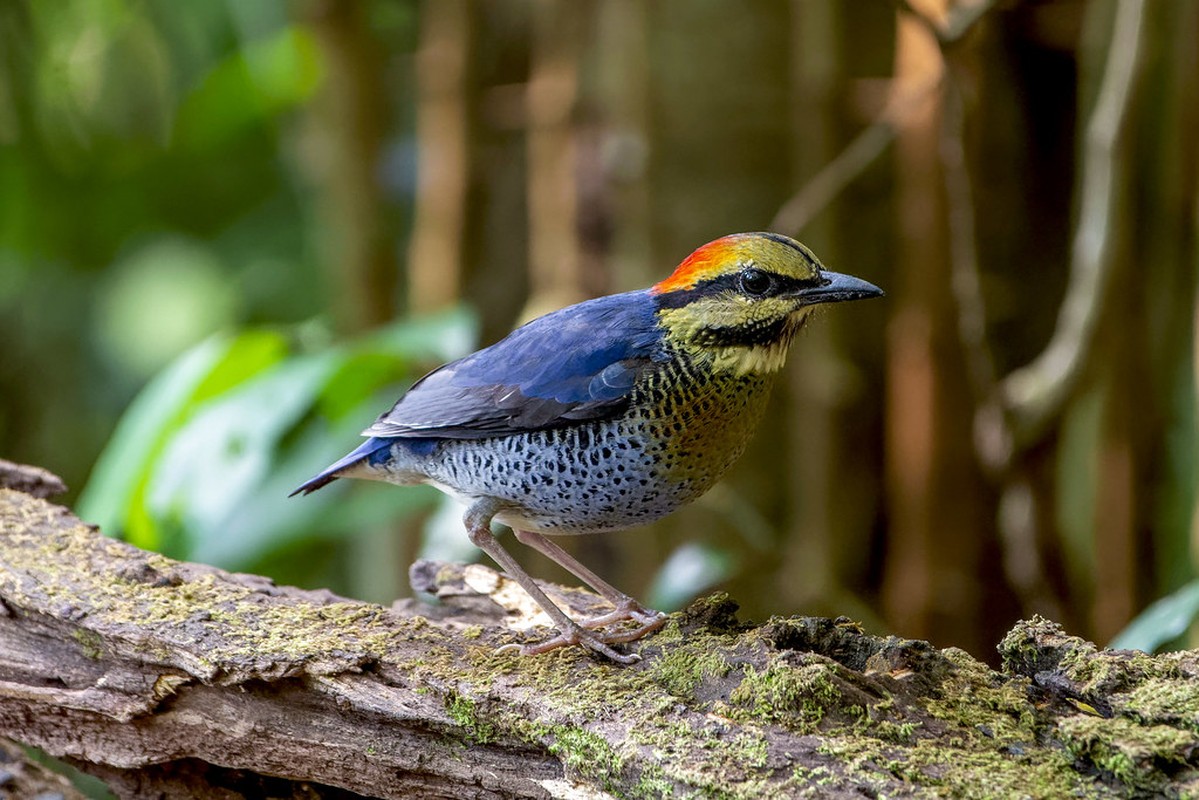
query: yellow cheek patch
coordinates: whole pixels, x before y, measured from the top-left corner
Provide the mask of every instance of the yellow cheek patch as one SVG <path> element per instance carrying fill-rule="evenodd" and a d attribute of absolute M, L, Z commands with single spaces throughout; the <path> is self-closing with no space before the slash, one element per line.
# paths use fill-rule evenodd
<path fill-rule="evenodd" d="M 748 327 L 758 323 L 789 317 L 795 310 L 795 301 L 783 298 L 771 298 L 752 300 L 733 292 L 726 292 L 721 294 L 698 298 L 688 304 L 675 308 L 664 309 L 658 312 L 660 322 L 667 332 L 692 339 L 703 329 Z"/>
<path fill-rule="evenodd" d="M 788 349 L 792 339 L 810 313 L 810 308 L 795 310 L 792 302 L 781 299 L 751 302 L 735 296 L 717 296 L 698 300 L 687 306 L 659 311 L 659 319 L 668 342 L 701 364 L 709 364 L 714 371 L 737 376 L 775 373 L 784 366 Z M 705 343 L 706 332 L 714 328 L 734 329 L 751 327 L 772 320 L 784 320 L 781 335 L 772 341 L 756 344 L 718 345 Z"/>

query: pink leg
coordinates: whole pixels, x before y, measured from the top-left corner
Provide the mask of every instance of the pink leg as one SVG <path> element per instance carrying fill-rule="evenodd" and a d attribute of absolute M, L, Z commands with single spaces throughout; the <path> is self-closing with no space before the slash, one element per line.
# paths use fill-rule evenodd
<path fill-rule="evenodd" d="M 537 550 L 567 570 L 594 589 L 614 606 L 613 612 L 579 622 L 581 626 L 592 629 L 627 620 L 637 622 L 641 627 L 629 632 L 608 634 L 603 638 L 607 642 L 627 642 L 636 640 L 662 627 L 668 619 L 665 614 L 645 607 L 636 600 L 613 587 L 547 537 L 536 532 L 516 530 L 514 533 L 518 541 Z"/>
<path fill-rule="evenodd" d="M 521 655 L 534 655 L 568 645 L 577 645 L 594 651 L 618 663 L 631 664 L 640 660 L 640 656 L 619 654 L 609 646 L 609 642 L 622 642 L 628 639 L 602 637 L 579 625 L 552 602 L 515 560 L 502 546 L 490 530 L 490 521 L 498 509 L 498 505 L 494 500 L 485 499 L 477 502 L 467 510 L 464 520 L 471 541 L 488 555 L 538 603 L 551 619 L 559 631 L 558 636 L 542 643 L 520 647 Z"/>

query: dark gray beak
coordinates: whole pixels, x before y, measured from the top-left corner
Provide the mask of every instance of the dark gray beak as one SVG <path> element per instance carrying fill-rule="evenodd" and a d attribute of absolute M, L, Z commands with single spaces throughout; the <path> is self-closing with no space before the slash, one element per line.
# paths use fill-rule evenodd
<path fill-rule="evenodd" d="M 821 271 L 821 277 L 823 281 L 822 285 L 804 289 L 798 293 L 798 298 L 806 305 L 848 301 L 883 296 L 884 292 L 876 286 L 866 281 L 850 275 L 827 271 Z"/>

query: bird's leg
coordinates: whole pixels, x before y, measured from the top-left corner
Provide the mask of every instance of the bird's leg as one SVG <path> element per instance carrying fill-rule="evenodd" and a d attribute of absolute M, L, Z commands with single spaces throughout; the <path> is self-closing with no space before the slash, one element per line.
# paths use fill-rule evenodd
<path fill-rule="evenodd" d="M 499 509 L 499 504 L 491 499 L 482 499 L 468 508 L 464 520 L 471 542 L 499 564 L 508 576 L 517 582 L 547 614 L 559 631 L 559 636 L 538 644 L 521 646 L 519 652 L 523 655 L 534 655 L 568 645 L 578 645 L 592 650 L 618 663 L 631 664 L 639 660 L 639 656 L 621 654 L 612 649 L 606 641 L 582 627 L 552 602 L 531 577 L 503 547 L 490 530 L 491 519 Z"/>
<path fill-rule="evenodd" d="M 641 627 L 630 632 L 605 636 L 605 641 L 612 642 L 634 641 L 662 627 L 668 619 L 666 614 L 645 607 L 635 599 L 617 589 L 605 581 L 550 539 L 542 534 L 530 531 L 515 530 L 514 534 L 519 542 L 537 550 L 570 572 L 600 594 L 614 606 L 613 612 L 578 622 L 581 626 L 592 629 L 627 620 L 637 622 Z"/>

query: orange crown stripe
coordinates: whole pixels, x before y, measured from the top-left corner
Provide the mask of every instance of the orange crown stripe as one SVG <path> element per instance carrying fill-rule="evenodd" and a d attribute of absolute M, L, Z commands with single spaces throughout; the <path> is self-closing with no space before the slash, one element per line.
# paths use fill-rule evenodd
<path fill-rule="evenodd" d="M 658 294 L 693 288 L 699 282 L 722 273 L 731 259 L 740 239 L 744 238 L 744 234 L 733 234 L 710 242 L 693 251 L 668 277 L 651 287 L 651 293 Z"/>

